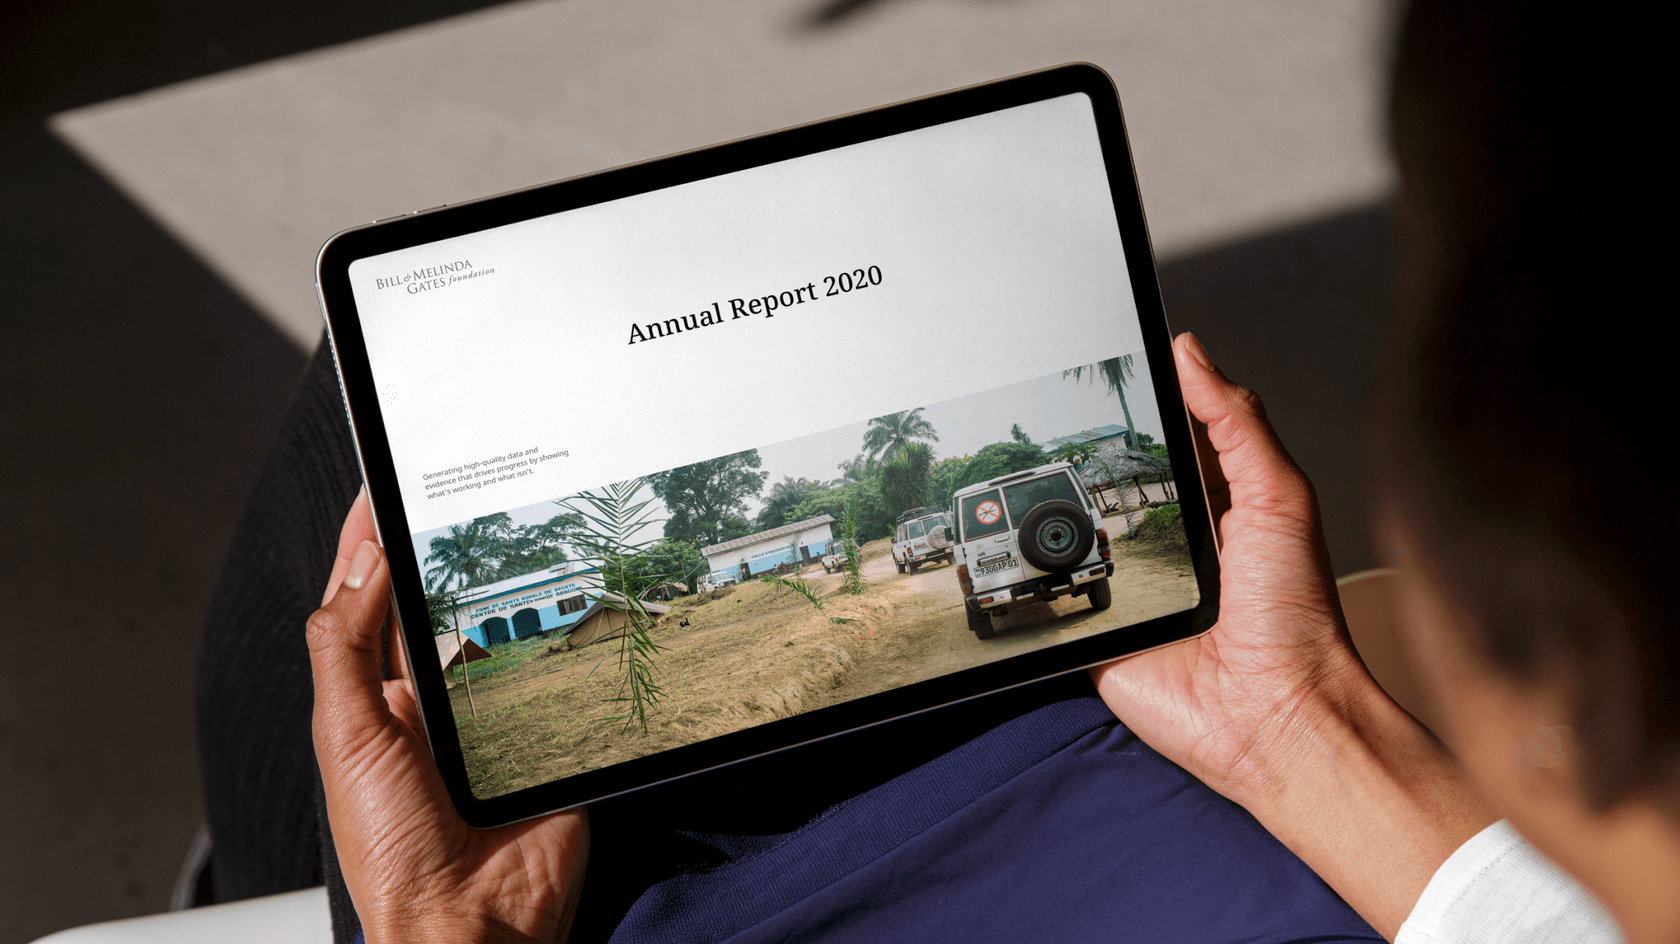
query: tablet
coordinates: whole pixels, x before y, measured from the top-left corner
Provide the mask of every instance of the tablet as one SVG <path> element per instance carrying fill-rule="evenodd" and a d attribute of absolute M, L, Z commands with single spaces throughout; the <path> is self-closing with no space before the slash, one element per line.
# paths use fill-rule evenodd
<path fill-rule="evenodd" d="M 1207 631 L 1217 612 L 1218 573 L 1204 493 L 1176 375 L 1118 97 L 1100 68 L 1069 65 L 348 230 L 328 241 L 318 258 L 318 290 L 374 515 L 393 573 L 393 609 L 436 764 L 466 822 L 485 827 L 534 816 L 1157 647 Z"/>

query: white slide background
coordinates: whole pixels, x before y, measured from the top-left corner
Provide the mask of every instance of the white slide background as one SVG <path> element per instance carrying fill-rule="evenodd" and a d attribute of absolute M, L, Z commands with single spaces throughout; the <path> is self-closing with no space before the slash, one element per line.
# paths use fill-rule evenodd
<path fill-rule="evenodd" d="M 1037 377 L 1142 347 L 1089 100 L 1073 95 L 353 263 L 351 274 L 410 524 L 416 532 L 916 406 Z M 882 285 L 763 316 L 731 319 L 728 299 L 794 289 L 837 272 L 874 265 L 884 272 Z M 535 465 L 536 474 L 428 499 L 423 476 L 467 462 L 534 449 L 570 455 Z M 464 258 L 495 273 L 422 294 L 376 286 L 376 279 Z M 630 325 L 694 313 L 716 301 L 725 323 L 630 346 Z M 793 395 L 823 384 L 849 366 L 875 379 L 844 398 Z"/>

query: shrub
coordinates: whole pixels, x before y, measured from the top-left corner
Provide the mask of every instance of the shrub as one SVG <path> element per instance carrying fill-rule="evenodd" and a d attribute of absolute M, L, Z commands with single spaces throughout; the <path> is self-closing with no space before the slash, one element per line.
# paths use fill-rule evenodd
<path fill-rule="evenodd" d="M 1178 503 L 1151 507 L 1137 527 L 1130 532 L 1127 537 L 1163 554 L 1188 554 L 1188 547 L 1181 521 L 1181 509 Z"/>

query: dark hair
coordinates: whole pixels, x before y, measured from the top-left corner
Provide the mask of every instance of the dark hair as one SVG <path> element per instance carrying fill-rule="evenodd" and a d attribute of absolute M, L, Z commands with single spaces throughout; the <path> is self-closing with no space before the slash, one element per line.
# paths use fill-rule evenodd
<path fill-rule="evenodd" d="M 1379 391 L 1374 457 L 1380 486 L 1436 563 L 1448 591 L 1475 616 L 1471 642 L 1490 663 L 1513 678 L 1561 686 L 1580 740 L 1585 799 L 1599 810 L 1639 790 L 1655 791 L 1672 815 L 1680 815 L 1680 646 L 1670 599 L 1675 580 L 1674 359 L 1674 158 L 1667 127 L 1673 115 L 1666 21 L 1640 23 L 1600 7 L 1556 11 L 1548 4 L 1418 0 L 1408 11 L 1397 57 L 1391 116 L 1394 147 L 1401 171 L 1403 274 L 1395 336 Z"/>

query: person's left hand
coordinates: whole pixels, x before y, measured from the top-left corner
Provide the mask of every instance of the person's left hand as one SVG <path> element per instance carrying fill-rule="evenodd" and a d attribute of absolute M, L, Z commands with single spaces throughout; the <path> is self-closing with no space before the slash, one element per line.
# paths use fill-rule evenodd
<path fill-rule="evenodd" d="M 365 493 L 357 498 L 342 530 L 337 559 L 322 608 L 310 617 L 307 631 L 315 688 L 313 733 L 337 855 L 367 941 L 449 940 L 552 941 L 565 939 L 577 906 L 588 849 L 587 819 L 581 809 L 490 830 L 473 830 L 460 818 L 432 761 L 409 678 L 381 681 L 381 626 L 389 606 L 389 569 L 376 541 Z"/>

